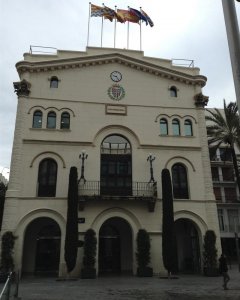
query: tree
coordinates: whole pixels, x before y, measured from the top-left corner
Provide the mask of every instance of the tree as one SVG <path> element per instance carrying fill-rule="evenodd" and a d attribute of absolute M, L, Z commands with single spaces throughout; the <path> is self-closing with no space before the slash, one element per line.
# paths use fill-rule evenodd
<path fill-rule="evenodd" d="M 227 106 L 224 99 L 224 114 L 221 113 L 220 110 L 215 108 L 214 111 L 210 110 L 206 110 L 211 114 L 206 117 L 206 121 L 209 121 L 209 124 L 207 124 L 207 130 L 208 142 L 211 147 L 214 153 L 221 145 L 228 145 L 231 152 L 234 170 L 236 178 L 239 191 L 240 193 L 240 178 L 237 160 L 237 157 L 235 151 L 235 146 L 240 147 L 240 130 L 238 109 L 235 102 L 230 102 Z"/>
<path fill-rule="evenodd" d="M 1 232 L 2 222 L 3 214 L 5 201 L 5 197 L 7 189 L 7 185 L 6 185 L 2 182 L 0 182 L 0 230 Z"/>
<path fill-rule="evenodd" d="M 65 253 L 64 255 L 67 267 L 68 273 L 70 273 L 74 268 L 76 264 L 77 253 L 78 249 L 78 179 L 77 168 L 75 167 L 71 167 L 69 177 L 68 198 L 67 219 L 66 228 L 65 249 Z"/>
<path fill-rule="evenodd" d="M 163 214 L 162 219 L 162 251 L 163 263 L 165 268 L 168 272 L 168 277 L 170 277 L 171 273 L 177 271 L 177 257 L 176 238 L 174 226 L 173 202 L 172 184 L 171 181 L 170 173 L 168 169 L 162 169 L 162 203 L 163 207 L 162 210 Z"/>
<path fill-rule="evenodd" d="M 217 257 L 216 240 L 216 236 L 214 231 L 212 230 L 207 230 L 205 236 L 204 235 L 203 254 L 203 260 L 204 270 L 204 274 L 210 276 L 215 276 L 218 274 L 217 269 Z"/>
<path fill-rule="evenodd" d="M 97 242 L 96 235 L 95 231 L 92 229 L 88 229 L 85 234 L 84 241 L 84 247 L 83 264 L 83 268 L 81 271 L 81 277 L 85 279 L 87 278 L 91 279 L 92 278 L 96 278 L 96 271 L 95 267 L 96 259 L 96 246 Z"/>
<path fill-rule="evenodd" d="M 14 267 L 13 254 L 13 250 L 16 237 L 15 237 L 11 231 L 8 231 L 4 233 L 2 237 L 1 252 L 1 271 L 4 272 L 9 273 L 7 272 L 13 271 Z"/>
<path fill-rule="evenodd" d="M 149 264 L 151 259 L 150 256 L 150 249 L 151 247 L 150 242 L 150 238 L 148 232 L 144 229 L 139 229 L 137 236 L 137 248 L 136 257 L 138 265 L 138 269 L 137 270 L 138 276 L 144 277 L 143 276 L 151 277 L 153 272 L 152 269 L 153 268 L 148 267 L 148 263 Z"/>

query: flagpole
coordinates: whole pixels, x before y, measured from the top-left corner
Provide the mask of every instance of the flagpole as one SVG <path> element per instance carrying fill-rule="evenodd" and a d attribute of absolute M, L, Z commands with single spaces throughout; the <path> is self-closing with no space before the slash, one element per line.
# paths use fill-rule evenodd
<path fill-rule="evenodd" d="M 91 2 L 89 2 L 89 11 L 88 26 L 87 41 L 87 48 L 89 44 L 89 34 L 90 24 L 90 20 L 91 6 Z"/>
<path fill-rule="evenodd" d="M 116 27 L 117 19 L 115 14 L 115 18 L 114 31 L 114 49 L 116 46 Z M 115 4 L 115 12 L 116 14 L 117 7 Z"/>
<path fill-rule="evenodd" d="M 128 22 L 127 35 L 127 49 L 129 49 L 129 20 Z M 128 7 L 128 12 L 129 10 L 129 5 Z"/>
<path fill-rule="evenodd" d="M 142 25 L 141 27 L 142 23 L 140 19 L 140 51 L 142 51 Z M 141 12 L 141 8 L 140 6 L 140 10 Z"/>
<path fill-rule="evenodd" d="M 103 33 L 103 14 L 102 16 L 102 20 L 101 33 L 101 47 L 102 47 Z M 102 4 L 104 6 L 105 6 L 103 2 Z"/>

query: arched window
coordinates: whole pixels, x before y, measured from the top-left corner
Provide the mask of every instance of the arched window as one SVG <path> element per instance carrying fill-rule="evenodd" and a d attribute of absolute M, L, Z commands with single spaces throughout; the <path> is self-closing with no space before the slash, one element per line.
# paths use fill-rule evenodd
<path fill-rule="evenodd" d="M 173 119 L 172 121 L 172 125 L 173 135 L 175 136 L 179 136 L 180 134 L 180 123 L 178 119 Z"/>
<path fill-rule="evenodd" d="M 189 197 L 188 191 L 188 187 L 187 174 L 185 166 L 181 164 L 177 163 L 178 164 L 173 165 L 172 170 L 172 178 L 173 190 L 173 194 L 174 198 L 179 199 L 188 199 Z"/>
<path fill-rule="evenodd" d="M 50 82 L 50 88 L 58 88 L 58 85 L 59 81 L 57 77 L 56 76 L 52 76 L 54 77 L 51 77 Z"/>
<path fill-rule="evenodd" d="M 177 97 L 177 88 L 175 86 L 171 86 L 169 90 L 170 90 L 170 96 L 173 97 Z"/>
<path fill-rule="evenodd" d="M 52 111 L 48 113 L 47 120 L 47 128 L 56 128 L 56 113 Z"/>
<path fill-rule="evenodd" d="M 67 112 L 63 112 L 61 115 L 61 121 L 60 128 L 63 129 L 69 129 L 70 127 L 70 114 Z"/>
<path fill-rule="evenodd" d="M 45 159 L 40 162 L 39 166 L 38 177 L 38 197 L 55 197 L 56 193 L 57 173 L 57 163 L 52 159 Z"/>
<path fill-rule="evenodd" d="M 168 135 L 168 124 L 167 120 L 163 118 L 163 119 L 160 120 L 160 133 L 163 135 Z"/>
<path fill-rule="evenodd" d="M 191 136 L 193 135 L 192 128 L 192 122 L 189 120 L 185 120 L 184 125 L 185 136 Z"/>
<path fill-rule="evenodd" d="M 33 118 L 33 122 L 32 127 L 35 128 L 42 128 L 42 112 L 39 110 L 38 110 L 34 112 Z"/>

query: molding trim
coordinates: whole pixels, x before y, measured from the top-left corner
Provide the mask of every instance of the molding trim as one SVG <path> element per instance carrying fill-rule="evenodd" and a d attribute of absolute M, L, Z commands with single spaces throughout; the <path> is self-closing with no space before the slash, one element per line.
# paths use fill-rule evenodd
<path fill-rule="evenodd" d="M 204 75 L 192 75 L 154 64 L 144 60 L 142 60 L 118 53 L 112 53 L 110 54 L 97 55 L 89 56 L 79 57 L 64 59 L 58 59 L 55 55 L 52 60 L 47 60 L 35 62 L 29 61 L 21 61 L 16 64 L 17 71 L 20 75 L 25 72 L 40 72 L 55 71 L 55 70 L 83 68 L 88 67 L 107 64 L 116 63 L 124 65 L 134 69 L 160 77 L 184 83 L 190 85 L 203 87 L 206 83 L 207 79 Z"/>
<path fill-rule="evenodd" d="M 57 156 L 62 162 L 63 166 L 63 168 L 66 168 L 66 165 L 64 160 L 58 153 L 50 151 L 44 151 L 46 152 L 42 152 L 35 156 L 32 160 L 29 167 L 32 168 L 35 160 L 42 155 L 49 154 Z"/>

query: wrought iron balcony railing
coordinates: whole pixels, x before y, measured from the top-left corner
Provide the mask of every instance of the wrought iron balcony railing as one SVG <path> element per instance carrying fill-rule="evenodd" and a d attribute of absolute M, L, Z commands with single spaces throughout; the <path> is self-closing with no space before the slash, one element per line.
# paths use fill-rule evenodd
<path fill-rule="evenodd" d="M 78 195 L 79 193 L 79 202 L 82 203 L 86 202 L 88 200 L 135 200 L 144 201 L 144 200 L 148 202 L 149 211 L 154 211 L 155 204 L 157 196 L 157 182 L 133 182 L 129 184 L 122 186 L 112 186 L 108 185 L 108 186 L 104 185 L 102 181 L 87 181 L 84 183 L 83 181 L 79 183 Z"/>

